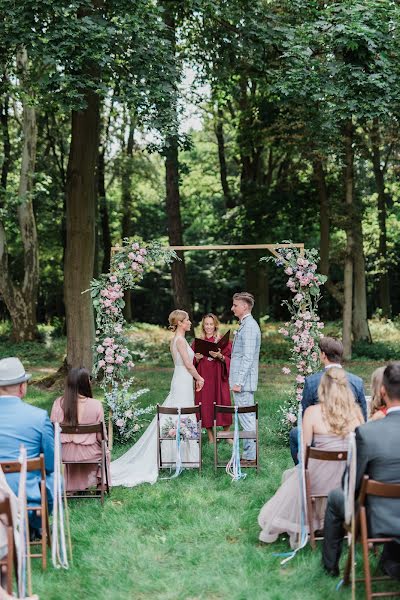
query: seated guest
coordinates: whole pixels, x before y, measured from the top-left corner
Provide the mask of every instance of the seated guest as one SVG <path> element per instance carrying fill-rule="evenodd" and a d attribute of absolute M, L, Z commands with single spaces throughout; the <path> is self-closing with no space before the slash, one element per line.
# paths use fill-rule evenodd
<path fill-rule="evenodd" d="M 362 479 L 365 474 L 374 480 L 387 483 L 400 483 L 400 446 L 398 442 L 400 427 L 400 362 L 394 362 L 385 368 L 383 376 L 382 393 L 387 410 L 386 418 L 368 422 L 356 429 L 357 460 L 356 483 L 356 496 L 360 490 Z M 369 534 L 374 537 L 394 537 L 397 542 L 385 544 L 381 559 L 381 565 L 386 574 L 400 579 L 400 500 L 375 497 L 371 497 L 368 501 L 367 511 Z M 344 495 L 342 489 L 338 488 L 332 491 L 329 495 L 325 519 L 323 551 L 323 565 L 328 573 L 336 576 L 339 572 L 339 563 L 344 532 L 343 528 L 344 514 Z"/>
<path fill-rule="evenodd" d="M 306 377 L 304 384 L 302 399 L 302 404 L 303 414 L 307 407 L 318 403 L 318 387 L 322 376 L 326 370 L 333 367 L 342 368 L 341 364 L 343 353 L 343 346 L 341 341 L 330 337 L 324 337 L 319 340 L 320 356 L 320 360 L 325 369 Z M 365 422 L 367 419 L 367 409 L 363 382 L 361 378 L 349 372 L 345 371 L 350 388 L 356 401 L 360 406 Z M 297 464 L 298 442 L 297 428 L 293 428 L 290 433 L 290 450 L 294 463 Z"/>
<path fill-rule="evenodd" d="M 0 360 L 0 461 L 18 461 L 21 444 L 25 446 L 27 453 L 27 459 L 36 458 L 43 452 L 45 460 L 47 496 L 50 513 L 53 505 L 54 440 L 54 431 L 46 411 L 22 401 L 27 392 L 27 382 L 32 375 L 26 373 L 22 364 L 18 358 L 12 357 Z M 40 483 L 40 473 L 28 472 L 27 477 L 26 491 L 28 504 L 36 504 L 41 502 Z M 30 513 L 29 517 L 31 538 L 40 537 L 41 520 L 35 513 Z M 19 473 L 6 474 L 7 482 L 14 494 L 18 494 Z"/>
<path fill-rule="evenodd" d="M 328 451 L 346 451 L 348 447 L 348 434 L 364 421 L 359 407 L 355 402 L 344 370 L 333 367 L 323 374 L 318 390 L 319 403 L 308 408 L 304 414 L 303 427 L 304 447 L 311 444 L 318 449 Z M 299 467 L 294 467 L 283 474 L 281 486 L 272 498 L 262 508 L 258 520 L 261 527 L 260 540 L 267 543 L 275 542 L 280 533 L 288 533 L 291 547 L 298 547 L 301 530 L 301 509 L 299 479 Z M 312 494 L 326 494 L 340 484 L 346 462 L 311 460 L 309 462 L 309 468 Z M 326 498 L 317 498 L 315 503 L 313 531 L 322 529 L 326 504 Z"/>
<path fill-rule="evenodd" d="M 386 416 L 387 408 L 385 404 L 384 399 L 382 392 L 383 372 L 384 374 L 385 367 L 380 367 L 372 373 L 371 380 L 371 397 L 369 415 L 370 413 L 369 420 L 376 420 L 384 418 Z"/>
<path fill-rule="evenodd" d="M 93 398 L 89 372 L 84 368 L 72 368 L 69 372 L 65 382 L 64 396 L 56 399 L 52 407 L 51 416 L 51 421 L 72 425 L 86 425 L 100 423 L 104 423 L 104 414 L 101 402 Z M 80 462 L 100 460 L 102 455 L 101 440 L 99 434 L 89 433 L 84 435 L 78 434 L 62 434 L 61 435 L 63 461 L 75 461 Z M 81 491 L 93 486 L 100 484 L 100 473 L 96 465 L 65 465 L 65 483 L 66 491 Z M 109 455 L 107 451 L 107 464 L 109 461 Z"/>

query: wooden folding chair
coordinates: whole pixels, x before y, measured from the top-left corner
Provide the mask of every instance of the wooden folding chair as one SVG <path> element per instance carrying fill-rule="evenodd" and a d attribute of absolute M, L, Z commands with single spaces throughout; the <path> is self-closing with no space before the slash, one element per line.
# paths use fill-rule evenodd
<path fill-rule="evenodd" d="M 170 468 L 176 464 L 176 461 L 172 462 L 163 461 L 162 456 L 162 442 L 167 441 L 171 443 L 175 442 L 175 438 L 161 435 L 161 424 L 160 415 L 178 415 L 178 409 L 180 411 L 181 416 L 188 415 L 195 415 L 197 419 L 198 436 L 193 441 L 197 441 L 199 445 L 199 462 L 182 461 L 182 466 L 197 467 L 200 474 L 202 470 L 202 437 L 201 402 L 200 404 L 192 407 L 176 408 L 178 407 L 165 407 L 157 404 L 157 448 L 158 470 L 166 468 Z"/>
<path fill-rule="evenodd" d="M 372 592 L 372 586 L 375 582 L 388 581 L 394 582 L 394 580 L 388 576 L 378 576 L 372 577 L 369 560 L 369 549 L 372 544 L 381 544 L 394 541 L 394 538 L 390 537 L 373 538 L 368 536 L 368 529 L 367 514 L 368 508 L 366 505 L 368 497 L 372 496 L 384 498 L 399 499 L 399 511 L 400 509 L 400 483 L 384 483 L 369 479 L 368 475 L 364 475 L 361 487 L 358 503 L 359 503 L 355 526 L 355 541 L 360 535 L 362 548 L 364 577 L 355 579 L 355 582 L 362 582 L 365 586 L 365 594 L 366 600 L 370 600 L 377 597 L 391 597 L 400 596 L 400 591 Z M 344 584 L 348 585 L 350 581 L 351 568 L 353 559 L 352 546 L 350 546 L 344 573 Z"/>
<path fill-rule="evenodd" d="M 347 460 L 347 451 L 332 451 L 320 450 L 309 445 L 307 445 L 306 449 L 304 465 L 305 465 L 305 476 L 306 498 L 308 521 L 309 528 L 310 544 L 314 551 L 316 547 L 316 540 L 320 540 L 324 538 L 321 536 L 316 537 L 314 533 L 313 524 L 314 510 L 315 500 L 318 498 L 327 498 L 327 494 L 312 494 L 311 480 L 309 468 L 309 460 L 336 461 L 341 462 Z"/>
<path fill-rule="evenodd" d="M 27 460 L 27 472 L 39 471 L 41 477 L 40 484 L 41 500 L 40 504 L 33 504 L 28 502 L 27 507 L 28 514 L 31 511 L 36 513 L 41 519 L 42 538 L 39 540 L 30 541 L 28 547 L 29 558 L 42 558 L 42 568 L 46 570 L 47 564 L 47 554 L 46 547 L 51 548 L 51 540 L 48 509 L 47 498 L 45 460 L 44 455 L 40 454 L 38 458 L 32 458 Z M 4 474 L 13 473 L 20 473 L 21 469 L 21 464 L 17 461 L 11 461 L 7 462 L 0 462 Z M 41 546 L 41 552 L 31 553 L 31 546 Z"/>
<path fill-rule="evenodd" d="M 14 537 L 13 526 L 13 521 L 11 509 L 10 497 L 6 495 L 0 498 L 0 521 L 2 521 L 7 530 L 7 555 L 0 560 L 0 572 L 2 576 L 0 580 L 4 577 L 6 586 L 6 590 L 9 595 L 12 595 L 13 581 L 13 570 L 14 568 L 15 577 L 18 584 L 18 569 L 17 556 Z"/>
<path fill-rule="evenodd" d="M 102 506 L 104 502 L 105 493 L 110 494 L 109 476 L 107 466 L 107 454 L 106 456 L 107 445 L 104 422 L 86 425 L 76 425 L 76 426 L 60 423 L 61 433 L 65 434 L 84 435 L 95 433 L 100 435 L 101 443 L 101 458 L 93 461 L 62 461 L 64 465 L 96 465 L 100 472 L 101 479 L 100 484 L 100 489 L 89 490 L 89 489 L 83 491 L 79 490 L 71 490 L 67 492 L 67 498 L 100 498 Z"/>
<path fill-rule="evenodd" d="M 259 470 L 259 446 L 258 423 L 258 403 L 252 405 L 235 407 L 231 406 L 218 405 L 214 402 L 214 424 L 213 428 L 214 432 L 214 471 L 217 472 L 217 468 L 226 468 L 226 462 L 218 462 L 218 452 L 217 448 L 219 439 L 220 440 L 234 439 L 234 430 L 228 431 L 221 431 L 217 430 L 217 418 L 218 414 L 235 414 L 235 409 L 237 408 L 238 414 L 251 413 L 255 413 L 256 419 L 256 430 L 248 431 L 239 430 L 239 439 L 254 439 L 256 442 L 256 457 L 254 465 L 245 465 L 241 468 L 256 468 L 258 474 Z"/>

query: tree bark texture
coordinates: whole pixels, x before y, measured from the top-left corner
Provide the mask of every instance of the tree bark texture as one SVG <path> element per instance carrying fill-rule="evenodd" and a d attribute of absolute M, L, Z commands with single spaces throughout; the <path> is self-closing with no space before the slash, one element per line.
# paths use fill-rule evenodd
<path fill-rule="evenodd" d="M 133 164 L 134 130 L 133 118 L 129 115 L 128 132 L 128 138 L 126 148 L 126 152 L 122 166 L 121 177 L 122 220 L 121 228 L 122 238 L 130 237 L 133 235 L 132 218 L 132 190 Z M 132 294 L 131 290 L 127 290 L 124 295 L 124 316 L 127 322 L 132 322 Z"/>
<path fill-rule="evenodd" d="M 92 368 L 92 346 L 94 339 L 94 323 L 92 301 L 89 293 L 81 293 L 88 289 L 93 274 L 95 241 L 95 216 L 96 188 L 95 175 L 99 143 L 100 107 L 99 97 L 91 91 L 86 94 L 86 109 L 72 112 L 72 127 L 70 151 L 67 172 L 66 223 L 66 245 L 64 275 L 64 293 L 66 312 L 67 336 L 67 367 L 85 366 L 88 370 Z"/>
<path fill-rule="evenodd" d="M 111 255 L 111 245 L 112 247 L 107 199 L 106 195 L 105 178 L 105 150 L 103 146 L 98 155 L 97 175 L 98 189 L 98 202 L 102 236 L 103 257 L 101 271 L 103 273 L 108 273 L 110 269 Z"/>
<path fill-rule="evenodd" d="M 384 317 L 390 318 L 391 314 L 390 287 L 387 260 L 387 230 L 386 226 L 387 208 L 386 197 L 385 192 L 384 169 L 381 164 L 381 153 L 380 149 L 381 143 L 379 119 L 374 119 L 370 136 L 371 140 L 372 159 L 373 169 L 378 199 L 377 205 L 378 211 L 379 235 L 378 261 L 379 275 L 379 304 Z"/>
<path fill-rule="evenodd" d="M 352 351 L 352 322 L 353 290 L 353 265 L 354 243 L 352 222 L 353 216 L 354 188 L 354 161 L 353 138 L 353 126 L 351 120 L 345 123 L 343 134 L 344 134 L 345 158 L 344 174 L 345 200 L 345 207 L 347 219 L 346 230 L 346 245 L 344 267 L 344 293 L 342 338 L 344 349 L 344 360 L 350 360 Z"/>
<path fill-rule="evenodd" d="M 223 110 L 218 106 L 215 124 L 215 132 L 218 148 L 218 154 L 220 170 L 220 179 L 224 197 L 226 209 L 234 208 L 235 203 L 231 193 L 227 175 L 227 169 L 225 147 L 225 143 L 223 127 Z"/>
<path fill-rule="evenodd" d="M 23 137 L 20 176 L 18 193 L 19 199 L 17 213 L 20 232 L 23 246 L 24 272 L 23 280 L 17 284 L 13 281 L 8 262 L 7 242 L 3 224 L 0 221 L 0 291 L 11 317 L 13 328 L 13 338 L 17 341 L 33 340 L 36 336 L 37 330 L 36 312 L 39 277 L 39 261 L 37 231 L 32 199 L 36 158 L 37 136 L 36 115 L 34 107 L 23 101 L 22 130 Z M 28 68 L 28 58 L 27 51 L 23 48 L 17 53 L 17 63 L 22 87 L 27 74 Z"/>
<path fill-rule="evenodd" d="M 361 341 L 372 342 L 371 334 L 368 323 L 367 308 L 366 278 L 365 265 L 365 257 L 363 247 L 362 214 L 361 207 L 355 202 L 352 224 L 353 229 L 354 251 L 354 258 L 353 262 L 354 268 L 353 310 L 353 338 L 355 342 Z"/>

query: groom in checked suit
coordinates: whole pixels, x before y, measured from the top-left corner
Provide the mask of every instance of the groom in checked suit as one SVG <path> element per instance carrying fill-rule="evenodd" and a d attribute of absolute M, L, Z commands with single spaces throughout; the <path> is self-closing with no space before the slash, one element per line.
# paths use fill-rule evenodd
<path fill-rule="evenodd" d="M 233 393 L 235 406 L 246 406 L 254 404 L 254 393 L 257 389 L 258 377 L 258 367 L 261 338 L 261 332 L 256 320 L 252 317 L 251 312 L 254 305 L 254 298 L 252 294 L 245 292 L 240 292 L 233 295 L 232 313 L 240 320 L 240 326 L 236 333 L 233 344 L 229 378 L 230 387 Z M 255 440 L 244 440 L 243 453 L 241 462 L 242 466 L 250 466 L 255 463 L 256 455 L 256 445 Z M 238 414 L 241 425 L 244 431 L 255 430 L 255 413 Z"/>

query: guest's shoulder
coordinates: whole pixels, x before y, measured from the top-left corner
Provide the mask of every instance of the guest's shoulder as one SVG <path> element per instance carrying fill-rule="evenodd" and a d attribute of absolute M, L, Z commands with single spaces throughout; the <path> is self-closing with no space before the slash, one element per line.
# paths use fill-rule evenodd
<path fill-rule="evenodd" d="M 381 439 L 381 432 L 385 430 L 389 424 L 386 417 L 381 419 L 369 420 L 369 421 L 358 426 L 357 431 L 359 437 L 366 438 L 370 436 L 374 439 Z"/>
<path fill-rule="evenodd" d="M 22 414 L 28 416 L 33 419 L 37 421 L 45 421 L 48 416 L 48 412 L 44 409 L 33 405 L 24 401 L 20 405 L 20 410 Z"/>
<path fill-rule="evenodd" d="M 248 324 L 255 330 L 260 331 L 260 329 L 259 325 L 257 321 L 253 316 L 254 315 L 250 315 L 250 317 L 245 320 L 245 324 L 247 320 L 248 322 Z"/>
<path fill-rule="evenodd" d="M 349 371 L 346 370 L 346 374 L 349 381 L 351 383 L 358 386 L 363 386 L 363 382 L 362 378 Z"/>
<path fill-rule="evenodd" d="M 306 377 L 305 381 L 310 385 L 317 383 L 318 383 L 322 376 L 324 371 L 322 370 L 320 370 Z"/>

